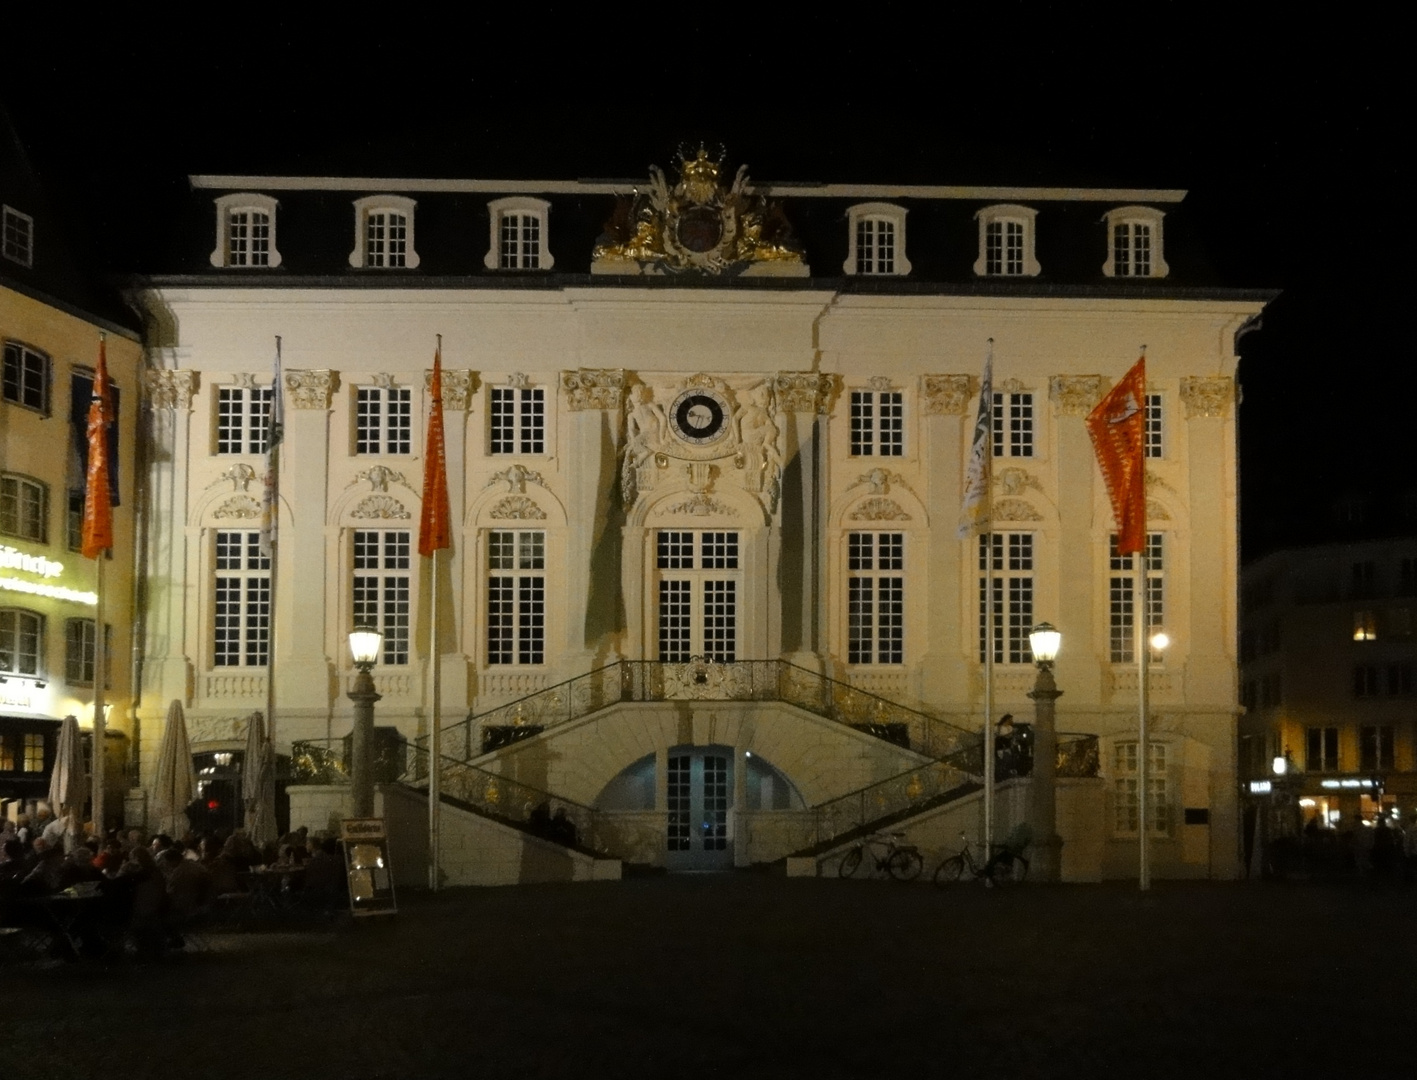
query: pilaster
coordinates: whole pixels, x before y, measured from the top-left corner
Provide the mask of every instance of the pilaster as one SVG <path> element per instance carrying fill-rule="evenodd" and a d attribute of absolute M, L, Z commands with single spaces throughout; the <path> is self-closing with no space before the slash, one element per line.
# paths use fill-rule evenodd
<path fill-rule="evenodd" d="M 974 393 L 975 380 L 966 374 L 926 375 L 922 380 L 922 430 L 924 472 L 928 479 L 926 502 L 933 527 L 928 537 L 927 651 L 921 661 L 920 697 L 932 703 L 963 702 L 969 697 L 971 641 L 962 635 L 973 622 L 972 617 L 960 618 L 965 608 L 961 592 L 965 566 L 974 549 L 975 539 L 959 540 L 956 527 L 962 508 L 963 460 L 966 449 L 968 407 Z"/>
<path fill-rule="evenodd" d="M 826 512 L 825 475 L 826 450 L 825 446 L 826 416 L 834 386 L 831 376 L 813 372 L 779 372 L 774 381 L 777 405 L 785 421 L 785 448 L 781 503 L 780 578 L 782 583 L 780 636 L 782 655 L 791 662 L 818 672 L 824 670 L 825 612 L 823 600 L 826 594 L 825 569 L 822 558 Z"/>

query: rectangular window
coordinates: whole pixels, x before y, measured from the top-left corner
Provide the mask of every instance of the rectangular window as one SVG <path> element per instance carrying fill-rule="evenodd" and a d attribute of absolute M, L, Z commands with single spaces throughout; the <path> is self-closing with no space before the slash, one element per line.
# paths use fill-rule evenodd
<path fill-rule="evenodd" d="M 273 387 L 217 387 L 217 454 L 263 454 L 267 453 L 273 394 Z"/>
<path fill-rule="evenodd" d="M 992 276 L 1017 276 L 1023 274 L 1024 225 L 1020 222 L 1008 220 L 993 220 L 986 224 L 986 274 Z"/>
<path fill-rule="evenodd" d="M 1394 769 L 1394 727 L 1389 725 L 1373 726 L 1364 725 L 1360 729 L 1360 769 L 1364 771 L 1389 770 Z"/>
<path fill-rule="evenodd" d="M 1395 663 L 1387 665 L 1387 692 L 1389 696 L 1409 696 L 1412 692 L 1412 665 L 1404 663 Z"/>
<path fill-rule="evenodd" d="M 848 662 L 852 664 L 903 664 L 904 604 L 904 579 L 902 574 L 875 574 L 870 571 L 904 571 L 904 533 L 854 533 L 848 534 Z"/>
<path fill-rule="evenodd" d="M 270 560 L 260 552 L 260 531 L 217 531 L 216 536 L 214 607 L 215 632 L 213 666 L 265 667 L 268 663 L 270 632 Z"/>
<path fill-rule="evenodd" d="M 527 665 L 544 663 L 546 628 L 545 533 L 541 531 L 494 530 L 488 534 L 488 628 L 487 664 L 492 665 L 517 664 Z"/>
<path fill-rule="evenodd" d="M 1376 619 L 1374 611 L 1369 610 L 1358 610 L 1353 613 L 1353 640 L 1361 642 L 1373 641 L 1377 639 Z"/>
<path fill-rule="evenodd" d="M 541 223 L 538 215 L 513 213 L 502 214 L 500 233 L 500 257 L 499 264 L 502 269 L 536 269 L 540 267 Z"/>
<path fill-rule="evenodd" d="M 541 454 L 545 452 L 545 392 L 543 388 L 494 387 L 491 394 L 490 454 Z"/>
<path fill-rule="evenodd" d="M 45 756 L 44 735 L 37 733 L 28 733 L 23 736 L 23 755 L 22 768 L 24 772 L 43 773 L 45 766 Z"/>
<path fill-rule="evenodd" d="M 41 615 L 20 609 L 0 609 L 0 675 L 38 677 L 43 675 L 43 659 L 44 621 Z"/>
<path fill-rule="evenodd" d="M 1162 458 L 1164 453 L 1162 395 L 1158 393 L 1147 393 L 1146 398 L 1146 405 L 1144 445 L 1144 456 L 1148 458 Z"/>
<path fill-rule="evenodd" d="M 1152 274 L 1152 237 L 1150 224 L 1137 222 L 1125 222 L 1114 225 L 1114 247 L 1113 272 L 1115 276 L 1127 276 L 1146 277 Z"/>
<path fill-rule="evenodd" d="M 691 757 L 687 755 L 672 756 L 668 759 L 667 780 L 667 850 L 672 851 L 689 851 L 691 844 Z"/>
<path fill-rule="evenodd" d="M 1270 673 L 1262 676 L 1260 682 L 1260 706 L 1268 708 L 1277 707 L 1282 704 L 1282 680 L 1281 673 Z"/>
<path fill-rule="evenodd" d="M 1033 662 L 1028 636 L 1033 627 L 1033 535 L 1028 533 L 995 533 L 979 537 L 979 660 L 985 662 L 988 625 L 992 621 L 993 657 L 995 663 L 1024 664 Z M 992 539 L 992 558 L 986 544 Z M 992 597 L 992 612 L 989 607 L 988 597 Z"/>
<path fill-rule="evenodd" d="M 90 619 L 68 619 L 66 623 L 66 682 L 72 685 L 93 685 L 96 655 L 95 621 Z M 112 641 L 111 626 L 105 624 L 105 687 L 111 687 L 112 657 Z"/>
<path fill-rule="evenodd" d="M 1369 560 L 1352 563 L 1350 570 L 1351 597 L 1355 599 L 1369 599 L 1376 596 L 1376 566 L 1374 561 Z"/>
<path fill-rule="evenodd" d="M 1117 552 L 1118 537 L 1113 533 L 1109 539 L 1109 617 L 1110 659 L 1113 664 L 1135 663 L 1135 563 L 1132 554 L 1122 556 Z M 1147 538 L 1147 637 L 1164 626 L 1165 617 L 1164 560 L 1163 533 L 1148 533 Z M 1162 652 L 1152 649 L 1150 660 L 1161 662 Z"/>
<path fill-rule="evenodd" d="M 357 389 L 356 418 L 356 454 L 378 454 L 405 455 L 411 453 L 411 422 L 412 408 L 411 389 L 404 387 L 362 387 Z"/>
<path fill-rule="evenodd" d="M 1355 697 L 1368 697 L 1377 696 L 1380 692 L 1380 668 L 1375 665 L 1355 665 L 1353 669 L 1353 692 Z"/>
<path fill-rule="evenodd" d="M 852 391 L 850 395 L 851 456 L 902 456 L 904 434 L 903 393 L 898 391 Z"/>
<path fill-rule="evenodd" d="M 657 568 L 662 569 L 693 569 L 695 564 L 694 556 L 695 536 L 694 532 L 660 531 L 657 536 Z"/>
<path fill-rule="evenodd" d="M 1034 428 L 1033 393 L 996 393 L 993 397 L 993 457 L 1032 457 L 1034 452 Z"/>
<path fill-rule="evenodd" d="M 28 478 L 10 474 L 0 474 L 0 534 L 44 543 L 47 537 L 47 488 L 43 484 Z"/>
<path fill-rule="evenodd" d="M 50 365 L 49 358 L 41 353 L 15 342 L 5 342 L 3 365 L 3 400 L 49 415 L 49 381 Z"/>
<path fill-rule="evenodd" d="M 703 582 L 703 655 L 708 659 L 718 662 L 731 663 L 736 659 L 736 580 L 707 580 Z"/>
<path fill-rule="evenodd" d="M 893 274 L 895 270 L 895 226 L 892 221 L 875 218 L 863 218 L 857 221 L 856 254 L 857 262 L 856 269 L 858 274 Z"/>
<path fill-rule="evenodd" d="M 3 206 L 3 220 L 0 224 L 0 252 L 4 257 L 25 267 L 33 266 L 33 218 L 8 206 Z"/>
<path fill-rule="evenodd" d="M 1138 834 L 1140 830 L 1140 803 L 1139 742 L 1125 742 L 1116 744 L 1114 751 L 1113 783 L 1114 787 L 1114 831 L 1119 834 Z M 1150 797 L 1147 808 L 1149 812 L 1148 834 L 1165 834 L 1170 832 L 1171 819 L 1166 771 L 1168 755 L 1166 744 L 1149 742 L 1147 785 Z"/>
<path fill-rule="evenodd" d="M 402 214 L 390 212 L 369 213 L 366 218 L 365 255 L 365 266 L 373 268 L 399 268 L 407 266 L 407 217 Z"/>
<path fill-rule="evenodd" d="M 268 213 L 252 209 L 235 209 L 228 211 L 228 235 L 227 266 L 268 266 L 270 262 L 270 219 Z"/>
<path fill-rule="evenodd" d="M 355 626 L 376 628 L 383 634 L 381 663 L 388 665 L 404 665 L 409 664 L 411 595 L 410 558 L 410 532 L 406 530 L 356 530 L 353 535 L 352 619 Z"/>
<path fill-rule="evenodd" d="M 1306 757 L 1305 770 L 1311 772 L 1336 772 L 1339 766 L 1338 743 L 1338 727 L 1308 727 L 1306 731 Z"/>
<path fill-rule="evenodd" d="M 737 531 L 662 531 L 656 534 L 656 569 L 674 573 L 661 575 L 657 585 L 659 661 L 681 663 L 700 656 L 719 662 L 735 662 L 737 647 L 737 573 L 725 574 L 740 569 L 740 537 Z"/>

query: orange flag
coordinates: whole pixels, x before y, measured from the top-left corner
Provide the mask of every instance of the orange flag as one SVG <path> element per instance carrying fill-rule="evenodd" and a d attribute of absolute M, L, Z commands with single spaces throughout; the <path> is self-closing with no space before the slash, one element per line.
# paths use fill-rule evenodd
<path fill-rule="evenodd" d="M 451 548 L 450 516 L 441 388 L 441 341 L 436 351 L 430 390 L 432 399 L 428 428 L 419 540 L 419 552 L 421 556 L 431 556 L 436 549 Z"/>
<path fill-rule="evenodd" d="M 1118 554 L 1124 555 L 1144 550 L 1146 535 L 1146 511 L 1144 455 L 1145 433 L 1145 354 L 1139 360 L 1090 413 L 1086 423 L 1112 504 L 1118 531 Z"/>
<path fill-rule="evenodd" d="M 101 335 L 86 432 L 88 453 L 81 549 L 84 558 L 96 559 L 112 546 L 112 512 L 109 473 L 110 468 L 107 433 L 111 418 L 111 411 L 108 376 L 106 369 L 106 343 Z"/>

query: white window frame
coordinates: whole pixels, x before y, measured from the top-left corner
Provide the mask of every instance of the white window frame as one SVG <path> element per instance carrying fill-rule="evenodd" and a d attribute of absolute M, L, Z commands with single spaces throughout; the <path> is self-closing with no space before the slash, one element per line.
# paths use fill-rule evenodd
<path fill-rule="evenodd" d="M 407 456 L 413 452 L 413 395 L 411 387 L 394 385 L 380 386 L 356 386 L 354 396 L 355 454 L 361 456 Z"/>
<path fill-rule="evenodd" d="M 47 416 L 51 415 L 51 399 L 53 367 L 51 358 L 41 350 L 35 349 L 19 341 L 5 340 L 3 344 L 3 363 L 7 367 L 13 363 L 16 367 L 14 382 L 18 396 L 12 397 L 8 385 L 11 380 L 5 379 L 5 386 L 0 391 L 5 402 Z M 24 400 L 26 387 L 30 384 L 25 375 L 31 370 L 26 362 L 28 358 L 37 358 L 40 382 L 41 404 L 36 406 Z"/>
<path fill-rule="evenodd" d="M 653 531 L 653 599 L 655 614 L 654 658 L 664 662 L 685 662 L 700 655 L 718 662 L 735 662 L 740 656 L 746 611 L 743 573 L 747 554 L 741 529 L 661 529 Z M 667 606 L 676 595 L 685 610 L 675 615 L 688 621 L 674 629 L 665 625 Z M 670 629 L 686 630 L 688 634 L 670 633 Z M 682 647 L 666 648 L 666 644 L 678 645 L 682 641 Z"/>
<path fill-rule="evenodd" d="M 277 244 L 277 200 L 270 196 L 254 193 L 235 193 L 219 197 L 215 200 L 216 218 L 216 242 L 209 260 L 214 267 L 250 270 L 262 270 L 278 268 L 281 263 L 281 256 Z M 231 261 L 229 224 L 232 213 L 256 212 L 266 214 L 268 231 L 267 242 L 267 261 L 261 265 L 245 262 L 234 265 Z"/>
<path fill-rule="evenodd" d="M 263 668 L 268 666 L 271 632 L 270 558 L 259 551 L 260 532 L 256 530 L 222 530 L 214 530 L 213 543 L 212 642 L 212 668 Z M 218 619 L 226 614 L 219 611 L 217 605 L 223 602 L 240 606 L 228 615 L 234 620 L 228 626 L 218 626 Z M 235 560 L 223 567 L 221 551 L 223 543 L 229 545 L 227 558 Z M 228 643 L 233 647 L 223 650 L 223 643 Z"/>
<path fill-rule="evenodd" d="M 1120 836 L 1137 836 L 1140 830 L 1139 771 L 1139 743 L 1133 740 L 1115 742 L 1113 749 L 1112 778 L 1114 800 L 1113 833 Z M 1150 791 L 1148 822 L 1148 835 L 1165 836 L 1171 833 L 1172 821 L 1167 770 L 1170 756 L 1168 744 L 1149 740 L 1147 780 Z"/>
<path fill-rule="evenodd" d="M 1166 452 L 1166 439 L 1167 433 L 1165 420 L 1166 414 L 1164 397 L 1162 393 L 1149 391 L 1144 394 L 1145 406 L 1144 429 L 1144 457 L 1151 459 L 1163 459 Z"/>
<path fill-rule="evenodd" d="M 274 393 L 274 386 L 219 385 L 214 388 L 215 454 L 222 456 L 245 455 L 261 455 L 267 453 Z"/>
<path fill-rule="evenodd" d="M 848 403 L 850 429 L 848 446 L 850 457 L 870 457 L 899 458 L 905 455 L 906 403 L 904 391 L 897 389 L 862 389 L 849 390 Z M 882 412 L 887 409 L 892 410 L 888 416 Z"/>
<path fill-rule="evenodd" d="M 906 209 L 890 203 L 866 203 L 848 207 L 848 254 L 843 266 L 844 273 L 850 276 L 904 276 L 911 272 L 912 266 L 906 254 Z M 877 250 L 867 253 L 860 251 L 858 234 L 861 223 L 870 221 L 889 224 L 893 231 L 891 265 L 890 269 L 878 269 Z"/>
<path fill-rule="evenodd" d="M 847 664 L 854 666 L 899 666 L 905 664 L 906 624 L 906 562 L 907 534 L 902 531 L 852 531 L 846 535 Z"/>
<path fill-rule="evenodd" d="M 992 399 L 991 435 L 992 453 L 994 457 L 1031 458 L 1036 456 L 1037 426 L 1036 395 L 1031 390 L 994 392 Z"/>
<path fill-rule="evenodd" d="M 29 268 L 33 266 L 34 226 L 34 218 L 8 205 L 3 205 L 0 215 L 0 253 L 3 257 L 24 267 Z"/>
<path fill-rule="evenodd" d="M 1035 570 L 1037 563 L 1037 534 L 1030 532 L 996 532 L 979 536 L 976 560 L 977 582 L 976 586 L 978 630 L 976 656 L 980 663 L 985 663 L 987 596 L 992 593 L 995 607 L 992 622 L 995 664 L 1025 665 L 1033 662 L 1029 634 L 1034 626 Z M 992 537 L 993 544 L 992 558 L 986 554 L 986 542 Z"/>
<path fill-rule="evenodd" d="M 484 259 L 484 264 L 488 269 L 518 272 L 538 272 L 551 270 L 555 264 L 549 248 L 549 219 L 550 203 L 546 200 L 523 196 L 513 196 L 492 201 L 488 204 L 489 218 L 489 247 Z M 511 214 L 533 216 L 538 222 L 537 266 L 505 265 L 502 256 L 502 225 L 504 217 Z M 519 261 L 525 255 L 518 255 Z"/>
<path fill-rule="evenodd" d="M 1154 279 L 1167 277 L 1170 269 L 1164 259 L 1163 224 L 1164 212 L 1151 207 L 1141 206 L 1127 206 L 1114 209 L 1105 215 L 1107 256 L 1103 266 L 1104 276 L 1125 279 Z M 1116 228 L 1122 225 L 1142 225 L 1149 228 L 1149 273 L 1137 275 L 1132 268 L 1135 264 L 1135 233 L 1129 229 L 1127 272 L 1118 274 Z"/>
<path fill-rule="evenodd" d="M 349 257 L 351 267 L 362 269 L 416 269 L 420 262 L 415 245 L 415 200 L 402 196 L 384 194 L 366 197 L 353 201 L 355 242 Z M 370 218 L 380 215 L 397 214 L 404 219 L 404 242 L 403 261 L 394 266 L 388 262 L 387 253 L 380 260 L 370 256 L 368 248 L 368 229 Z"/>
<path fill-rule="evenodd" d="M 1108 579 L 1109 627 L 1109 659 L 1112 664 L 1128 665 L 1136 663 L 1135 642 L 1136 612 L 1136 569 L 1133 554 L 1122 556 L 1117 554 L 1118 535 L 1114 533 L 1109 535 L 1109 575 Z M 1160 532 L 1147 532 L 1147 624 L 1145 635 L 1148 642 L 1154 633 L 1164 628 L 1166 607 L 1165 572 L 1168 555 L 1165 534 Z M 1148 658 L 1154 666 L 1164 663 L 1164 651 L 1152 648 Z"/>
<path fill-rule="evenodd" d="M 413 619 L 412 594 L 413 546 L 412 531 L 405 529 L 354 529 L 351 538 L 351 615 L 353 626 L 377 628 L 382 635 L 380 664 L 386 666 L 407 666 L 410 662 Z"/>
<path fill-rule="evenodd" d="M 547 533 L 544 529 L 490 529 L 484 534 L 486 575 L 484 662 L 486 668 L 542 667 L 546 662 L 548 607 L 547 586 Z"/>
<path fill-rule="evenodd" d="M 93 686 L 96 658 L 96 619 L 73 618 L 65 620 L 65 680 L 68 685 Z M 105 623 L 105 688 L 112 688 L 112 625 Z"/>
<path fill-rule="evenodd" d="M 496 456 L 544 456 L 547 452 L 547 395 L 545 387 L 525 386 L 497 386 L 489 388 L 488 403 L 488 454 Z"/>
<path fill-rule="evenodd" d="M 43 544 L 48 542 L 49 506 L 49 488 L 44 482 L 23 474 L 6 472 L 0 474 L 0 511 L 0 535 Z M 37 514 L 31 509 L 37 504 Z"/>
<path fill-rule="evenodd" d="M 46 620 L 43 614 L 22 608 L 7 606 L 0 608 L 0 656 L 0 676 L 31 679 L 42 681 L 46 679 Z M 34 640 L 33 652 L 21 652 L 21 641 L 27 638 Z M 30 628 L 27 632 L 21 628 L 22 621 L 29 622 Z"/>
<path fill-rule="evenodd" d="M 975 216 L 978 223 L 978 257 L 973 268 L 978 277 L 1002 278 L 1035 277 L 1042 271 L 1035 255 L 1036 210 L 1016 204 L 998 204 L 981 209 Z M 1005 271 L 990 273 L 988 269 L 988 232 L 990 224 L 1014 222 L 1022 226 L 1021 270 L 1017 273 L 1009 273 Z"/>

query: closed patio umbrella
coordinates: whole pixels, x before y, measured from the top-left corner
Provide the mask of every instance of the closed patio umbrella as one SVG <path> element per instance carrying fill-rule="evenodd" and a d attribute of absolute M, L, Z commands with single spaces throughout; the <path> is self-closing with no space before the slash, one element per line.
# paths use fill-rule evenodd
<path fill-rule="evenodd" d="M 254 712 L 249 719 L 242 779 L 242 796 L 246 811 L 245 829 L 248 836 L 258 847 L 276 838 L 275 807 L 275 765 L 273 748 L 265 733 L 264 718 L 260 712 Z"/>
<path fill-rule="evenodd" d="M 49 801 L 56 816 L 63 816 L 67 823 L 66 848 L 70 848 L 81 832 L 80 816 L 89 788 L 84 763 L 80 733 L 77 720 L 72 714 L 64 718 L 60 728 L 49 792 Z"/>
<path fill-rule="evenodd" d="M 151 821 L 155 831 L 180 838 L 188 833 L 191 826 L 184 811 L 196 796 L 197 783 L 183 707 L 180 700 L 174 699 L 170 704 L 160 745 L 151 796 Z"/>

